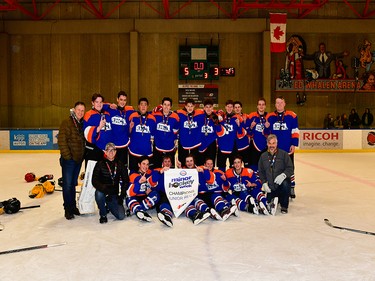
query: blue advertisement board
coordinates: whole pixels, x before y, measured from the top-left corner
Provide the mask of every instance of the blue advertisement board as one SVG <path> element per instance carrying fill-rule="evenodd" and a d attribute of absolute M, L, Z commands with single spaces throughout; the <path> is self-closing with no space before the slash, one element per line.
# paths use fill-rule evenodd
<path fill-rule="evenodd" d="M 56 149 L 53 144 L 53 130 L 10 130 L 10 150 L 49 150 Z"/>

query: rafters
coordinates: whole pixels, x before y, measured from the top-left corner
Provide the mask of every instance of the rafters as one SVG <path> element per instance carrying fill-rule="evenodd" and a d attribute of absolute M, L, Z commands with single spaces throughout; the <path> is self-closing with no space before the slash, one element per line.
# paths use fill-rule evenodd
<path fill-rule="evenodd" d="M 217 7 L 217 9 L 227 17 L 234 20 L 238 19 L 250 10 L 282 10 L 288 12 L 290 18 L 293 14 L 295 18 L 304 18 L 312 12 L 321 8 L 330 1 L 328 0 L 233 0 L 229 1 L 215 0 L 206 0 L 210 3 Z M 50 0 L 49 4 L 41 0 L 20 1 L 16 0 L 0 0 L 0 11 L 18 11 L 24 14 L 34 20 L 43 20 L 58 4 L 65 0 Z M 72 5 L 76 3 L 95 17 L 99 19 L 107 19 L 122 6 L 128 1 L 125 0 L 111 2 L 102 0 L 73 0 Z M 170 0 L 151 1 L 141 0 L 142 3 L 165 19 L 170 19 L 175 17 L 182 12 L 183 9 L 192 4 L 194 0 L 190 0 L 182 1 L 178 9 L 171 11 Z M 347 6 L 354 14 L 358 19 L 367 19 L 375 16 L 375 10 L 369 8 L 374 6 L 375 0 L 364 0 L 360 3 L 355 0 L 341 0 L 343 4 Z M 40 7 L 45 7 L 42 11 Z M 106 9 L 103 6 L 105 3 Z"/>

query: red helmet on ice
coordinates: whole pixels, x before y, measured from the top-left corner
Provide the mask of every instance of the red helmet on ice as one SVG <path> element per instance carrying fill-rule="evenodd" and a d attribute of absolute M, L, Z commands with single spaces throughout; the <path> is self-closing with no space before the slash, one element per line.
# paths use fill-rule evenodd
<path fill-rule="evenodd" d="M 24 178 L 26 182 L 31 182 L 35 181 L 36 177 L 34 173 L 28 172 L 30 173 L 25 174 L 25 177 Z"/>

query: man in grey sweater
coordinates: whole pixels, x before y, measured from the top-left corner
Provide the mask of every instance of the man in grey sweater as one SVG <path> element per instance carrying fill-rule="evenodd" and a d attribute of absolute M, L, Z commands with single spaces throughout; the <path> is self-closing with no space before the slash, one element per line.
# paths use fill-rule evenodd
<path fill-rule="evenodd" d="M 294 166 L 287 152 L 277 148 L 277 136 L 271 133 L 267 138 L 267 144 L 268 150 L 261 155 L 258 164 L 258 168 L 259 176 L 262 182 L 262 190 L 267 193 L 267 201 L 269 202 L 270 212 L 274 215 L 276 212 L 278 202 L 280 203 L 281 209 L 281 213 L 285 214 L 288 213 L 289 199 L 291 188 L 291 183 L 290 178 L 294 173 Z"/>

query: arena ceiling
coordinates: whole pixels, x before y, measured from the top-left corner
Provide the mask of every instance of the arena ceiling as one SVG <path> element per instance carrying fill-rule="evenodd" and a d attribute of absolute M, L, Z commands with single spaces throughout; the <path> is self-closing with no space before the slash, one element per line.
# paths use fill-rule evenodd
<path fill-rule="evenodd" d="M 194 2 L 207 2 L 213 5 L 228 18 L 235 20 L 239 18 L 246 12 L 252 9 L 262 10 L 276 10 L 280 12 L 287 12 L 297 18 L 303 18 L 311 13 L 324 7 L 330 0 L 238 0 L 170 0 L 148 1 L 138 0 L 140 2 L 163 18 L 168 19 L 176 18 L 185 8 Z M 11 12 L 18 11 L 33 20 L 43 20 L 55 7 L 61 3 L 68 2 L 64 0 L 33 0 L 29 1 L 15 0 L 0 0 L 0 12 Z M 116 1 L 100 0 L 96 1 L 90 0 L 70 0 L 69 3 L 80 5 L 97 19 L 107 19 L 121 7 L 126 7 L 127 2 L 136 2 L 133 0 L 120 0 Z M 359 19 L 367 19 L 375 16 L 374 0 L 331 0 L 331 2 L 340 3 L 347 6 L 354 14 Z"/>

